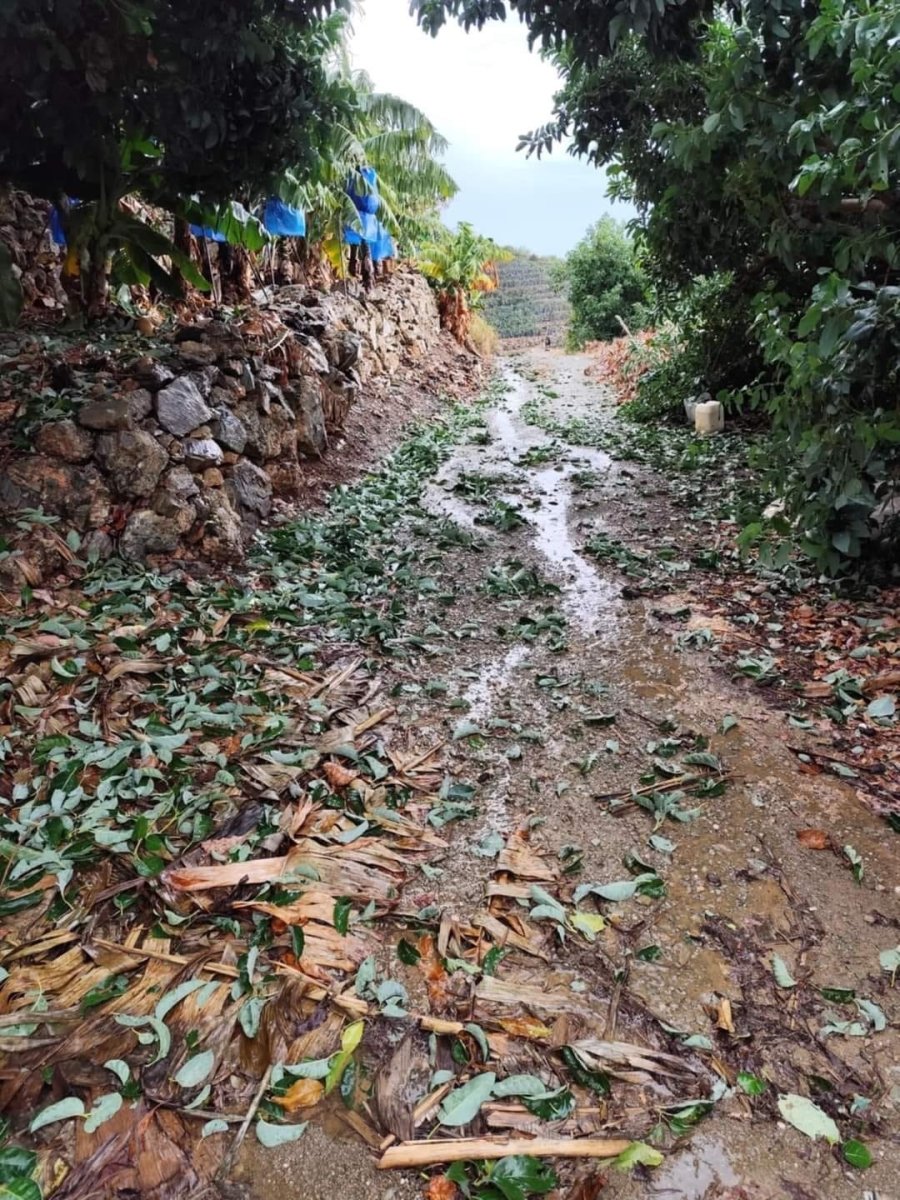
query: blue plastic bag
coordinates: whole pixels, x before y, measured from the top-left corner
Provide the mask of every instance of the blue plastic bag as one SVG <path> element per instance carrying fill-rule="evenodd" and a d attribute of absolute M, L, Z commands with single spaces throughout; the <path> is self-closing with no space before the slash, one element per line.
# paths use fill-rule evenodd
<path fill-rule="evenodd" d="M 356 181 L 355 176 L 351 176 L 347 186 L 347 192 L 359 213 L 375 215 L 380 205 L 380 199 L 377 187 L 377 175 L 373 167 L 363 167 L 358 172 L 370 190 L 365 194 L 360 194 L 356 189 Z"/>
<path fill-rule="evenodd" d="M 306 225 L 304 213 L 300 210 L 289 205 L 275 197 L 271 197 L 265 203 L 262 220 L 264 227 L 268 233 L 277 236 L 304 237 L 306 233 Z"/>
<path fill-rule="evenodd" d="M 198 238 L 220 243 L 227 242 L 225 235 L 214 229 L 207 227 L 203 227 L 192 224 L 189 226 L 191 234 Z"/>
<path fill-rule="evenodd" d="M 67 241 L 65 233 L 63 229 L 61 215 L 57 207 L 53 206 L 50 213 L 50 221 L 49 225 L 52 241 L 57 246 L 62 247 L 67 245 Z M 68 198 L 69 207 L 77 207 L 80 203 L 78 199 Z"/>
<path fill-rule="evenodd" d="M 343 232 L 345 243 L 349 245 L 359 245 L 365 242 L 374 247 L 378 239 L 379 223 L 373 214 L 367 213 L 359 213 L 359 219 L 362 229 L 362 233 L 345 224 Z"/>
<path fill-rule="evenodd" d="M 396 249 L 392 238 L 385 226 L 378 221 L 378 236 L 372 247 L 372 258 L 375 263 L 388 259 L 396 257 Z"/>

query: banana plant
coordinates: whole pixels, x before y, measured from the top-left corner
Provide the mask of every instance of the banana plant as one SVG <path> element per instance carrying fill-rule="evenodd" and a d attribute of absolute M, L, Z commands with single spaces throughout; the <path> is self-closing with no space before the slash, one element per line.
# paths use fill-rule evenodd
<path fill-rule="evenodd" d="M 306 211 L 309 242 L 320 245 L 335 267 L 340 261 L 342 229 L 346 226 L 361 232 L 358 215 L 346 191 L 351 180 L 359 193 L 367 189 L 360 172 L 366 165 L 377 171 L 380 202 L 378 217 L 407 254 L 413 252 L 441 206 L 457 192 L 457 186 L 439 159 L 448 145 L 422 111 L 397 96 L 375 91 L 365 72 L 349 72 L 344 62 L 337 66 L 353 96 L 350 118 L 333 126 L 327 146 L 319 156 L 311 173 L 302 178 L 288 171 L 275 186 L 279 198 Z"/>
<path fill-rule="evenodd" d="M 480 307 L 485 293 L 492 291 L 498 286 L 497 263 L 511 261 L 513 253 L 497 245 L 493 240 L 477 234 L 470 223 L 460 222 L 455 232 L 444 229 L 439 237 L 424 247 L 417 265 L 435 290 L 443 327 L 449 330 L 457 340 L 464 343 L 468 334 L 472 311 Z"/>

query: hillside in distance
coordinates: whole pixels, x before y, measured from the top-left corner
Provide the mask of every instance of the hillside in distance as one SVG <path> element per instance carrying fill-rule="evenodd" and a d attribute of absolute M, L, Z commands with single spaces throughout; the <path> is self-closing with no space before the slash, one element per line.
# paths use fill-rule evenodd
<path fill-rule="evenodd" d="M 518 249 L 511 261 L 498 264 L 499 288 L 486 297 L 484 314 L 502 339 L 545 339 L 548 335 L 556 345 L 564 341 L 570 310 L 565 295 L 555 290 L 552 277 L 553 268 L 561 261 L 550 257 L 540 257 Z"/>

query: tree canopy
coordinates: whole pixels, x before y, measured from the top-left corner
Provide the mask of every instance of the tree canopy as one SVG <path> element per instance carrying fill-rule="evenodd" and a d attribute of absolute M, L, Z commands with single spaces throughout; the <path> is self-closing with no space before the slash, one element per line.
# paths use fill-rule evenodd
<path fill-rule="evenodd" d="M 336 76 L 352 101 L 328 129 L 326 140 L 311 169 L 291 168 L 276 185 L 281 197 L 308 210 L 313 240 L 327 243 L 338 254 L 338 235 L 342 221 L 354 225 L 357 216 L 346 190 L 348 178 L 355 178 L 360 189 L 359 172 L 365 165 L 376 169 L 380 202 L 379 217 L 407 251 L 418 247 L 433 233 L 439 206 L 456 194 L 457 186 L 440 160 L 448 145 L 423 112 L 402 98 L 375 90 L 365 72 L 353 72 L 341 59 Z"/>
<path fill-rule="evenodd" d="M 193 193 L 220 202 L 250 187 L 264 187 L 281 167 L 310 161 L 341 106 L 341 94 L 327 78 L 323 57 L 334 28 L 322 20 L 338 0 L 245 0 L 229 7 L 203 0 L 190 4 L 128 0 L 65 0 L 52 6 L 37 0 L 12 0 L 0 10 L 0 35 L 6 55 L 0 93 L 0 120 L 10 135 L 0 147 L 0 177 L 54 200 L 63 192 L 89 201 L 110 193 L 138 192 L 158 202 Z"/>
<path fill-rule="evenodd" d="M 591 340 L 609 340 L 622 334 L 622 319 L 631 328 L 644 320 L 643 304 L 647 297 L 647 281 L 637 257 L 634 245 L 619 225 L 611 217 L 605 217 L 591 228 L 555 271 L 558 284 L 566 291 L 572 311 L 569 327 L 569 343 L 577 347 Z"/>
<path fill-rule="evenodd" d="M 704 275 L 727 280 L 730 329 L 714 345 L 715 365 L 700 363 L 701 375 L 717 378 L 723 398 L 736 407 L 756 407 L 771 417 L 781 458 L 772 465 L 789 506 L 780 531 L 799 537 L 821 565 L 833 570 L 861 553 L 880 529 L 880 510 L 893 491 L 900 466 L 900 418 L 896 400 L 900 331 L 900 0 L 730 0 L 727 4 L 569 0 L 551 6 L 527 0 L 413 0 L 420 24 L 434 33 L 448 17 L 470 27 L 514 13 L 526 23 L 531 42 L 553 56 L 564 77 L 552 121 L 522 138 L 522 148 L 539 155 L 568 137 L 571 151 L 609 170 L 613 193 L 636 204 L 648 266 L 663 294 Z M 758 374 L 749 381 L 747 343 L 755 345 Z M 716 288 L 697 292 L 708 301 Z"/>

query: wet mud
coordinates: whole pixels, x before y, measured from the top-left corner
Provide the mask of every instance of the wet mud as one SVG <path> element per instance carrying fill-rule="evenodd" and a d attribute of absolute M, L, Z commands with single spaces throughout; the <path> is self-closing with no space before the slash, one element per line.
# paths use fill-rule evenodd
<path fill-rule="evenodd" d="M 607 927 L 589 950 L 559 954 L 594 993 L 615 969 L 622 981 L 618 1036 L 657 1024 L 722 1045 L 723 1074 L 733 1082 L 734 1063 L 767 1081 L 767 1096 L 752 1104 L 737 1089 L 682 1138 L 665 1138 L 665 1164 L 650 1173 L 608 1175 L 601 1196 L 677 1200 L 851 1200 L 900 1198 L 900 1048 L 897 994 L 879 964 L 879 952 L 900 942 L 896 853 L 891 834 L 840 780 L 800 774 L 790 749 L 805 737 L 745 682 L 732 683 L 703 652 L 681 650 L 644 600 L 626 599 L 614 565 L 594 561 L 582 548 L 591 529 L 626 537 L 634 511 L 667 517 L 664 482 L 565 442 L 528 423 L 528 403 L 538 400 L 558 418 L 613 412 L 610 395 L 584 375 L 585 358 L 533 351 L 503 365 L 512 389 L 487 416 L 488 438 L 461 446 L 426 489 L 424 507 L 474 533 L 478 543 L 442 555 L 438 582 L 456 597 L 440 614 L 424 603 L 416 615 L 421 630 L 438 621 L 455 636 L 436 643 L 397 678 L 446 682 L 437 696 L 415 689 L 398 697 L 398 727 L 412 729 L 422 744 L 446 739 L 449 771 L 477 785 L 478 816 L 448 828 L 451 844 L 429 889 L 441 911 L 462 920 L 481 904 L 494 866 L 484 841 L 530 823 L 533 843 L 558 859 L 581 863 L 571 883 L 627 879 L 627 856 L 635 855 L 666 882 L 663 898 L 643 896 L 606 908 Z M 318 1177 L 325 1144 L 320 1129 L 302 1151 L 286 1146 L 277 1156 L 249 1147 L 240 1169 L 255 1198 L 341 1195 L 346 1200 L 420 1195 L 421 1179 L 375 1172 L 370 1152 L 333 1141 L 327 1171 Z M 692 820 L 655 819 L 630 798 L 666 738 L 697 737 L 721 760 L 725 785 L 720 794 L 689 802 L 697 810 Z M 867 1172 L 853 1171 L 835 1149 L 809 1139 L 780 1120 L 774 1096 L 785 1091 L 836 1097 L 859 1114 L 841 1129 L 867 1143 L 875 1160 Z M 887 1028 L 861 1036 L 824 1035 L 825 1025 L 857 1014 L 821 996 L 821 989 L 848 988 L 881 1007 Z M 513 561 L 559 589 L 528 596 L 491 594 L 484 581 Z M 486 521 L 496 503 L 515 507 L 522 520 L 511 529 Z M 810 850 L 797 835 L 810 828 L 825 830 L 833 849 Z M 779 988 L 773 979 L 772 956 L 777 955 L 801 986 Z M 851 844 L 865 865 L 859 882 L 839 851 Z M 561 1197 L 581 1177 L 562 1171 Z M 463 718 L 476 732 L 454 736 Z"/>

